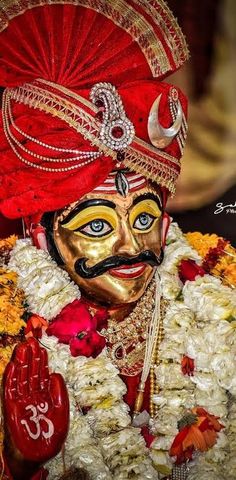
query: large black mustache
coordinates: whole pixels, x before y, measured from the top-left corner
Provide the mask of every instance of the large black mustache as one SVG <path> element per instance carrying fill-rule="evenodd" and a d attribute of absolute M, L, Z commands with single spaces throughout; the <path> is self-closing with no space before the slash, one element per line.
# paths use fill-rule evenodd
<path fill-rule="evenodd" d="M 91 267 L 86 266 L 87 258 L 83 258 L 76 260 L 74 266 L 75 272 L 83 278 L 90 279 L 98 276 L 103 274 L 107 271 L 114 268 L 118 268 L 125 265 L 130 266 L 134 264 L 141 263 L 147 263 L 153 266 L 157 266 L 161 264 L 164 254 L 162 248 L 158 257 L 154 252 L 148 250 L 144 251 L 139 254 L 135 256 L 130 257 L 122 256 L 112 256 L 98 263 Z"/>

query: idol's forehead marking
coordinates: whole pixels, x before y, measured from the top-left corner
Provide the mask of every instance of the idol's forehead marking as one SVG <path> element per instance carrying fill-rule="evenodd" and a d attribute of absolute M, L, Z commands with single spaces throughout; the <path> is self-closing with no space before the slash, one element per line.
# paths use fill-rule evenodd
<path fill-rule="evenodd" d="M 127 196 L 123 198 L 119 193 L 115 194 L 103 193 L 102 195 L 97 193 L 91 193 L 85 196 L 81 199 L 71 204 L 62 211 L 59 216 L 58 219 L 62 224 L 66 221 L 70 220 L 73 216 L 89 207 L 94 206 L 108 206 L 109 208 L 116 209 L 118 208 L 124 212 L 124 213 L 129 210 L 129 208 L 143 200 L 148 199 L 152 199 L 157 202 L 160 209 L 162 209 L 162 200 L 160 192 L 156 189 L 150 186 L 146 186 L 141 189 L 134 192 L 129 192 Z"/>

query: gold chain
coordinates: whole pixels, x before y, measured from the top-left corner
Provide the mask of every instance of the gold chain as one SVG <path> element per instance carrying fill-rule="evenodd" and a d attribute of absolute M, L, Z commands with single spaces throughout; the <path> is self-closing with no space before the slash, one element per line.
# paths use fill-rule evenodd
<path fill-rule="evenodd" d="M 146 344 L 146 335 L 147 325 L 150 321 L 153 313 L 154 305 L 155 282 L 152 281 L 146 292 L 138 302 L 134 309 L 123 321 L 117 322 L 117 320 L 110 319 L 108 322 L 108 328 L 100 332 L 106 337 L 108 348 L 108 354 L 112 361 L 117 367 L 122 375 L 129 376 L 135 376 L 141 372 L 143 368 L 144 357 Z M 163 319 L 166 308 L 166 303 L 162 298 L 161 303 L 161 323 L 157 337 L 156 346 L 150 373 L 150 413 L 153 417 L 156 412 L 156 407 L 152 401 L 152 395 L 159 392 L 159 387 L 155 381 L 154 368 L 159 362 L 158 358 L 159 348 L 164 336 Z"/>

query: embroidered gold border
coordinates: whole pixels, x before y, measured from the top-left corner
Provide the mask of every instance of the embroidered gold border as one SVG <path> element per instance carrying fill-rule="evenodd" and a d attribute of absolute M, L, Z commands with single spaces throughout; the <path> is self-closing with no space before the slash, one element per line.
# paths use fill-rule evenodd
<path fill-rule="evenodd" d="M 102 145 L 98 137 L 99 126 L 96 120 L 91 114 L 81 107 L 80 108 L 68 100 L 61 97 L 61 96 L 33 84 L 26 84 L 19 87 L 6 89 L 5 94 L 18 103 L 22 103 L 29 106 L 31 108 L 36 108 L 64 121 L 71 127 L 82 135 L 85 139 L 89 141 L 91 145 L 94 145 L 106 155 L 111 156 L 115 161 L 116 157 L 116 152 L 115 152 L 104 145 Z M 76 99 L 88 106 L 88 101 L 76 94 Z M 57 90 L 62 91 L 60 87 Z M 62 87 L 65 93 L 66 89 Z M 93 111 L 93 105 L 91 109 Z"/>
<path fill-rule="evenodd" d="M 152 18 L 155 23 L 161 30 L 165 40 L 171 50 L 172 55 L 176 65 L 176 67 L 180 67 L 189 57 L 189 50 L 185 38 L 181 29 L 171 11 L 163 0 L 142 0 L 134 0 L 134 2 L 140 5 L 149 15 L 151 14 Z"/>
<path fill-rule="evenodd" d="M 168 56 L 161 41 L 158 38 L 149 22 L 127 2 L 124 0 L 1 0 L 0 7 L 0 31 L 3 31 L 8 25 L 11 19 L 23 13 L 27 10 L 35 7 L 50 4 L 68 4 L 81 6 L 86 8 L 90 8 L 102 14 L 113 21 L 117 25 L 130 34 L 133 39 L 137 42 L 145 56 L 154 77 L 158 77 L 174 70 L 169 61 Z M 176 66 L 179 67 L 187 57 L 186 52 L 187 47 L 182 34 L 173 16 L 162 0 L 155 1 L 143 0 L 135 0 L 135 3 L 143 8 L 154 20 L 161 27 L 166 41 L 173 51 L 173 55 L 176 62 Z"/>
<path fill-rule="evenodd" d="M 160 160 L 154 159 L 147 155 L 141 153 L 134 149 L 130 147 L 126 153 L 125 159 L 123 162 L 126 167 L 131 171 L 141 174 L 146 178 L 164 187 L 168 188 L 172 197 L 175 192 L 175 185 L 178 177 L 178 173 L 175 169 L 170 167 Z"/>
<path fill-rule="evenodd" d="M 16 102 L 25 104 L 32 108 L 36 108 L 61 119 L 78 132 L 87 140 L 105 154 L 116 160 L 117 153 L 104 145 L 99 138 L 99 129 L 100 125 L 93 115 L 98 109 L 86 99 L 64 87 L 49 81 L 39 79 L 33 84 L 26 84 L 19 87 L 6 89 L 5 94 Z M 180 161 L 163 151 L 156 149 L 141 139 L 135 137 L 133 144 L 127 148 L 123 164 L 132 171 L 142 174 L 146 178 L 156 182 L 163 186 L 167 187 L 173 195 L 175 191 L 175 185 L 178 175 L 178 170 L 180 166 Z M 52 92 L 39 86 L 40 83 L 53 87 L 54 91 Z M 72 97 L 78 104 L 78 105 L 67 99 Z M 63 98 L 60 93 L 64 94 L 69 98 Z M 54 92 L 58 89 L 58 95 Z M 161 157 L 158 160 L 157 156 Z"/>

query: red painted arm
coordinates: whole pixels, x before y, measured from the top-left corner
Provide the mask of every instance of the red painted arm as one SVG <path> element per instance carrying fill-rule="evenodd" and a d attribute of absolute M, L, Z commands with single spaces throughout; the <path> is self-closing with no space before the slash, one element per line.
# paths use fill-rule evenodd
<path fill-rule="evenodd" d="M 4 411 L 6 438 L 5 456 L 10 469 L 15 479 L 30 479 L 40 466 L 58 453 L 66 439 L 69 422 L 69 400 L 64 380 L 60 374 L 49 374 L 47 354 L 46 350 L 40 346 L 36 339 L 31 338 L 16 347 L 13 356 L 4 373 Z"/>

